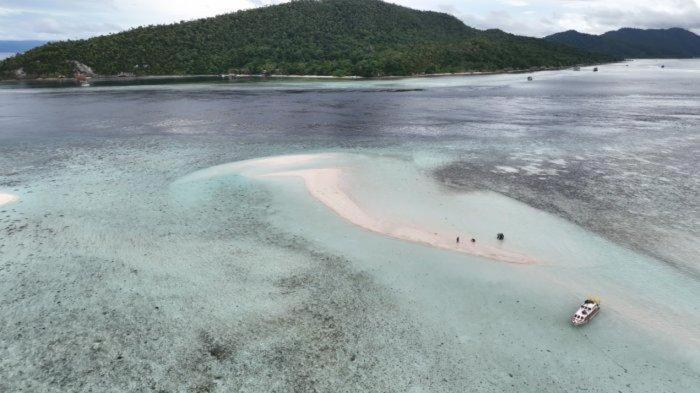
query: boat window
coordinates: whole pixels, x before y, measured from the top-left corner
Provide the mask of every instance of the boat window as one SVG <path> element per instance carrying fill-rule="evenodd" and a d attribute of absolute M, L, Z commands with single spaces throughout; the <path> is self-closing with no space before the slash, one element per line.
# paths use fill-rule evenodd
<path fill-rule="evenodd" d="M 587 311 L 583 310 L 582 313 L 583 315 L 587 315 Z"/>

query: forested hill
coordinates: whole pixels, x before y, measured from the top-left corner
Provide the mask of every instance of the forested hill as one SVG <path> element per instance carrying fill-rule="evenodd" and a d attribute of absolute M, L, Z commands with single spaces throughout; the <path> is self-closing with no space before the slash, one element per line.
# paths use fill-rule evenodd
<path fill-rule="evenodd" d="M 465 25 L 455 17 L 442 13 L 419 11 L 375 0 L 302 0 L 203 19 L 164 26 L 141 27 L 121 33 L 84 40 L 50 43 L 0 63 L 0 74 L 13 77 L 19 68 L 29 77 L 69 76 L 75 71 L 75 61 L 85 64 L 100 75 L 114 75 L 124 72 L 139 75 L 180 75 L 269 72 L 283 74 L 349 75 L 372 76 L 553 67 L 609 60 L 609 56 L 595 55 L 540 39 L 521 37 L 495 30 L 479 31 Z"/>
<path fill-rule="evenodd" d="M 548 41 L 569 45 L 576 48 L 606 55 L 628 58 L 687 58 L 700 57 L 700 37 L 692 32 L 680 28 L 643 30 L 639 29 L 625 28 L 616 31 L 612 31 L 599 35 L 590 35 L 571 30 L 546 37 Z"/>

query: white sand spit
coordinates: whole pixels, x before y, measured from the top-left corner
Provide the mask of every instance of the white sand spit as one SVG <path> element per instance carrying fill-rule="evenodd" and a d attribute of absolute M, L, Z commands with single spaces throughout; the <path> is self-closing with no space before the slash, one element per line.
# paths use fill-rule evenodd
<path fill-rule="evenodd" d="M 9 204 L 18 202 L 21 199 L 15 195 L 4 193 L 0 193 L 0 206 L 8 205 Z"/>
<path fill-rule="evenodd" d="M 436 233 L 428 228 L 424 228 L 408 224 L 391 221 L 385 218 L 370 215 L 360 206 L 351 197 L 344 189 L 342 178 L 343 172 L 341 168 L 321 168 L 290 171 L 267 174 L 259 177 L 299 177 L 303 180 L 310 194 L 341 217 L 354 224 L 367 230 L 397 239 L 429 245 L 438 248 L 465 253 L 499 261 L 518 264 L 533 264 L 537 263 L 536 259 L 524 255 L 485 245 L 467 242 L 458 244 L 450 237 Z"/>
<path fill-rule="evenodd" d="M 349 179 L 357 174 L 352 171 L 354 161 L 357 157 L 334 153 L 312 154 L 290 155 L 247 160 L 220 165 L 198 171 L 180 179 L 175 183 L 206 180 L 227 175 L 237 175 L 255 179 L 272 181 L 276 178 L 298 178 L 303 181 L 310 195 L 347 221 L 364 229 L 393 238 L 427 245 L 442 249 L 469 254 L 493 260 L 516 264 L 533 264 L 541 262 L 534 258 L 512 251 L 482 243 L 472 243 L 468 241 L 457 244 L 452 233 L 469 233 L 468 228 L 446 233 L 445 228 L 439 228 L 432 224 L 418 220 L 408 212 L 405 217 L 393 217 L 376 212 L 360 203 L 353 197 L 354 191 Z M 469 237 L 464 235 L 465 241 Z"/>

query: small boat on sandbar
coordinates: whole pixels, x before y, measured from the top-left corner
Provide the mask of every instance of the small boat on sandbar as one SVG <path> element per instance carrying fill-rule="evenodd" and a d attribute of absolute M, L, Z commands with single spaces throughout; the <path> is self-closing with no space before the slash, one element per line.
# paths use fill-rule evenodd
<path fill-rule="evenodd" d="M 533 79 L 533 77 L 532 76 L 528 76 L 527 79 L 528 81 L 532 81 Z"/>
<path fill-rule="evenodd" d="M 593 68 L 593 72 L 598 72 L 598 67 L 594 67 L 596 68 Z"/>
<path fill-rule="evenodd" d="M 575 326 L 580 326 L 588 323 L 593 318 L 597 315 L 600 309 L 600 301 L 597 299 L 590 298 L 585 300 L 583 304 L 579 308 L 571 317 L 571 323 Z"/>

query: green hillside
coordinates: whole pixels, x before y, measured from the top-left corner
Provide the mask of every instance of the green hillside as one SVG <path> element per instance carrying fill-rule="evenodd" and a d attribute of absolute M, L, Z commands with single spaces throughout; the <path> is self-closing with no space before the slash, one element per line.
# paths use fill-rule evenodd
<path fill-rule="evenodd" d="M 351 75 L 372 76 L 552 67 L 609 60 L 609 56 L 595 55 L 539 39 L 520 37 L 493 30 L 481 31 L 468 27 L 455 17 L 442 13 L 419 11 L 375 0 L 304 0 L 170 25 L 141 27 L 124 32 L 85 40 L 50 43 L 0 63 L 0 74 L 12 78 L 16 69 L 22 69 L 28 77 L 46 77 L 73 74 L 74 60 L 85 64 L 101 75 L 114 75 L 124 72 L 139 75 L 174 75 L 217 74 L 226 72 L 255 73 L 266 71 L 282 74 Z"/>
<path fill-rule="evenodd" d="M 612 31 L 599 35 L 584 34 L 573 30 L 555 34 L 544 38 L 549 41 L 568 45 L 579 49 L 611 56 L 627 58 L 689 58 L 700 57 L 700 37 L 690 31 L 678 28 L 664 29 L 651 29 L 647 30 L 624 28 L 616 31 Z"/>

